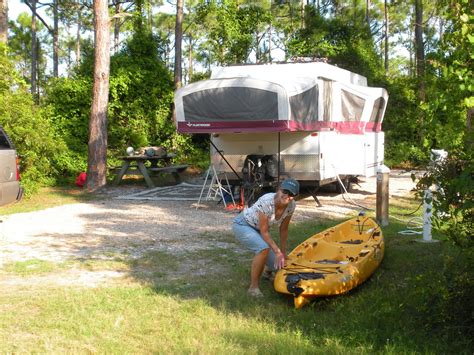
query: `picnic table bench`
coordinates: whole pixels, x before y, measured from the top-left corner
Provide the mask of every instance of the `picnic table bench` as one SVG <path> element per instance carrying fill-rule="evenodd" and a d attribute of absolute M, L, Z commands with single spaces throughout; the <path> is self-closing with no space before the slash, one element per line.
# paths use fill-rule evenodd
<path fill-rule="evenodd" d="M 175 179 L 176 183 L 180 183 L 181 181 L 180 173 L 184 172 L 188 167 L 188 165 L 186 164 L 182 164 L 180 165 L 176 165 L 161 167 L 150 167 L 149 170 L 153 172 L 162 173 L 171 173 Z"/>
<path fill-rule="evenodd" d="M 184 172 L 189 166 L 185 164 L 179 165 L 167 165 L 175 155 L 173 154 L 169 154 L 164 156 L 153 156 L 141 155 L 121 156 L 120 158 L 123 162 L 115 179 L 113 184 L 118 185 L 122 180 L 125 175 L 142 175 L 150 188 L 155 187 L 150 175 L 157 173 L 171 173 L 175 179 L 176 183 L 180 183 L 181 181 L 180 173 Z M 162 162 L 166 165 L 162 167 L 158 166 L 158 162 Z M 144 164 L 150 161 L 150 167 Z"/>

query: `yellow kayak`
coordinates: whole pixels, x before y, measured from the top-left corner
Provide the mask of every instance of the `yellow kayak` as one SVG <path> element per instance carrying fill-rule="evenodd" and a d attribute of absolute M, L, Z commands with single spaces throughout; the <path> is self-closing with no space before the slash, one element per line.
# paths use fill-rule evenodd
<path fill-rule="evenodd" d="M 297 309 L 301 308 L 314 298 L 342 294 L 354 288 L 366 280 L 378 267 L 383 259 L 384 251 L 384 241 L 381 229 L 373 219 L 363 216 L 359 216 L 314 235 L 299 245 L 290 253 L 283 269 L 279 270 L 275 275 L 274 286 L 277 292 L 294 296 L 294 304 Z"/>

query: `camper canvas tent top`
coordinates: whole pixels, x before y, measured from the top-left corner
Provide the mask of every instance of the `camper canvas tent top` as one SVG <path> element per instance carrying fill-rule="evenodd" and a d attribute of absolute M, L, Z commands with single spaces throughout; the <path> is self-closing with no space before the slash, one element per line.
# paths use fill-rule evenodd
<path fill-rule="evenodd" d="M 273 132 L 315 131 L 325 129 L 329 129 L 347 133 L 362 133 L 366 131 L 380 131 L 382 118 L 384 113 L 388 96 L 384 89 L 368 87 L 365 77 L 325 63 L 291 63 L 287 64 L 254 65 L 223 67 L 214 71 L 211 79 L 193 83 L 178 90 L 175 96 L 177 131 L 184 133 Z"/>
<path fill-rule="evenodd" d="M 247 186 L 267 186 L 276 183 L 281 177 L 290 176 L 307 185 L 319 186 L 336 180 L 338 175 L 347 183 L 351 175 L 372 176 L 383 162 L 384 135 L 381 126 L 388 98 L 386 89 L 369 87 L 365 77 L 325 63 L 316 62 L 279 64 L 233 66 L 214 69 L 211 79 L 190 84 L 178 90 L 175 95 L 176 121 L 178 131 L 182 133 L 211 133 L 211 156 L 213 164 L 233 178 L 236 172 Z"/>

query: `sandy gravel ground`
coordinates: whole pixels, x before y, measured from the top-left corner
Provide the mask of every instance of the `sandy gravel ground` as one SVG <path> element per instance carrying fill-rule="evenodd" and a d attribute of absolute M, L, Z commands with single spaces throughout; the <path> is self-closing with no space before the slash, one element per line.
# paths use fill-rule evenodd
<path fill-rule="evenodd" d="M 232 242 L 220 242 L 211 237 L 217 233 L 231 235 L 231 222 L 236 213 L 228 211 L 214 202 L 206 202 L 204 206 L 197 209 L 193 203 L 185 201 L 141 201 L 119 200 L 114 197 L 136 191 L 137 187 L 132 188 L 124 187 L 109 187 L 105 192 L 106 198 L 93 202 L 70 204 L 35 212 L 23 213 L 0 217 L 0 268 L 12 262 L 37 259 L 60 263 L 70 261 L 93 259 L 110 259 L 117 256 L 132 258 L 138 258 L 147 252 L 155 250 L 176 254 L 194 250 L 219 247 L 239 249 L 239 245 Z M 311 196 L 299 200 L 294 218 L 294 222 L 331 216 L 355 215 L 361 208 L 350 203 L 351 200 L 360 205 L 375 208 L 375 177 L 360 180 L 360 185 L 354 187 L 349 195 L 344 197 L 333 192 L 321 192 L 317 195 L 323 207 L 319 207 Z M 0 273 L 0 286 L 36 282 L 52 282 L 58 284 L 68 284 L 92 286 L 123 277 L 123 272 L 110 270 L 102 271 L 89 271 L 81 269 L 69 269 L 66 274 L 33 278 L 16 278 Z M 390 196 L 404 196 L 410 193 L 414 186 L 409 172 L 391 171 Z"/>

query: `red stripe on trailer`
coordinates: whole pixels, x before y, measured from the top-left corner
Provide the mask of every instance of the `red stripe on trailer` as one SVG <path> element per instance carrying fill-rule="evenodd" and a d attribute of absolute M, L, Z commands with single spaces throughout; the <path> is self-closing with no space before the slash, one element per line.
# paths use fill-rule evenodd
<path fill-rule="evenodd" d="M 301 122 L 296 121 L 274 120 L 260 120 L 258 121 L 229 121 L 225 122 L 221 121 L 178 122 L 177 130 L 181 133 L 240 133 L 251 132 L 255 133 L 260 132 L 285 132 L 308 131 L 317 131 L 332 130 L 346 134 L 363 134 L 366 132 L 381 132 L 381 124 L 373 122 L 323 121 Z"/>

